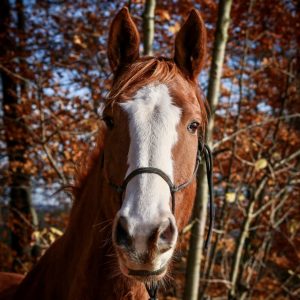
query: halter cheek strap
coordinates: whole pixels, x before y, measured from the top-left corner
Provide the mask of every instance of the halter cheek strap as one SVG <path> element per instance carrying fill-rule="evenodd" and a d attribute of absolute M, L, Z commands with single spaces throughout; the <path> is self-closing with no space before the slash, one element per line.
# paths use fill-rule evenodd
<path fill-rule="evenodd" d="M 214 221 L 214 214 L 213 191 L 213 177 L 212 179 L 213 166 L 212 153 L 208 145 L 205 144 L 202 149 L 202 147 L 199 143 L 197 154 L 195 168 L 192 177 L 184 183 L 177 185 L 175 185 L 167 174 L 161 170 L 157 168 L 151 167 L 144 167 L 138 168 L 132 171 L 124 180 L 121 186 L 109 181 L 110 186 L 116 190 L 121 196 L 121 199 L 123 199 L 123 195 L 126 189 L 128 184 L 132 179 L 138 175 L 143 174 L 155 174 L 161 177 L 168 185 L 170 190 L 172 201 L 172 213 L 175 214 L 175 193 L 185 188 L 192 183 L 197 174 L 198 169 L 201 161 L 201 152 L 203 151 L 206 167 L 207 179 L 209 191 L 209 201 L 210 205 L 209 210 L 209 214 L 210 218 L 208 231 L 204 246 L 207 250 L 211 238 Z M 150 297 L 150 300 L 157 300 L 158 282 L 156 282 L 149 285 L 146 284 L 146 288 Z"/>

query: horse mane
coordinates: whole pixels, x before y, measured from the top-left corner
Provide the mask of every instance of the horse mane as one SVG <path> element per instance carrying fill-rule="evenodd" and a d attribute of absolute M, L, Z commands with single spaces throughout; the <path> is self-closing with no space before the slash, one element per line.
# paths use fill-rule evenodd
<path fill-rule="evenodd" d="M 71 192 L 75 200 L 79 199 L 81 193 L 86 184 L 86 182 L 88 179 L 88 175 L 93 167 L 94 167 L 96 162 L 100 160 L 103 155 L 104 146 L 105 142 L 105 134 L 106 128 L 98 121 L 98 131 L 96 139 L 96 145 L 92 149 L 88 148 L 84 154 L 83 154 L 80 162 L 76 168 L 75 175 L 75 182 L 71 189 Z"/>

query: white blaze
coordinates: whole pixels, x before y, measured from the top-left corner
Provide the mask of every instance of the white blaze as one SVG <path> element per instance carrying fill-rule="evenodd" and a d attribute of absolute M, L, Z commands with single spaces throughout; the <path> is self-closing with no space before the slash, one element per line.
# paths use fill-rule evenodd
<path fill-rule="evenodd" d="M 178 136 L 176 128 L 181 116 L 181 109 L 174 105 L 166 85 L 162 84 L 155 85 L 151 84 L 140 89 L 130 101 L 120 104 L 123 110 L 128 114 L 129 122 L 130 143 L 128 157 L 128 166 L 127 175 L 134 170 L 141 167 L 153 167 L 158 168 L 167 174 L 173 182 L 173 170 L 172 149 L 177 140 Z M 126 217 L 129 221 L 129 232 L 135 235 L 136 246 L 141 251 L 146 251 L 146 244 L 143 238 L 148 235 L 151 231 L 159 226 L 163 220 L 171 214 L 171 205 L 170 201 L 171 197 L 169 187 L 165 181 L 158 175 L 154 174 L 140 174 L 133 178 L 128 184 L 124 197 L 123 203 L 119 214 Z"/>

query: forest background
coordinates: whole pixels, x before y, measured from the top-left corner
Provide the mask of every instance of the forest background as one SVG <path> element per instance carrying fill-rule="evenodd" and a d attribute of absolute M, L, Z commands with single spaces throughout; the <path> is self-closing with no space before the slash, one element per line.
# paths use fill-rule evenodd
<path fill-rule="evenodd" d="M 120 1 L 74 0 L 70 1 L 2 0 L 0 6 L 0 170 L 0 271 L 28 272 L 51 243 L 61 235 L 67 223 L 72 197 L 62 188 L 73 184 L 80 161 L 95 144 L 100 117 L 98 112 L 110 87 L 111 73 L 106 55 L 106 48 L 109 25 L 118 10 L 127 4 L 138 27 L 144 44 L 140 48 L 146 54 L 172 56 L 175 36 L 191 8 L 195 7 L 201 12 L 208 31 L 208 54 L 205 68 L 198 81 L 206 95 L 212 62 L 217 21 L 221 15 L 220 3 L 231 4 L 228 36 L 220 86 L 220 95 L 210 109 L 213 122 L 210 140 L 214 155 L 214 186 L 216 205 L 216 221 L 212 242 L 207 253 L 198 247 L 197 269 L 187 271 L 200 280 L 196 296 L 186 296 L 189 282 L 185 274 L 188 257 L 192 257 L 189 239 L 198 222 L 193 219 L 180 236 L 180 245 L 174 270 L 174 280 L 161 292 L 164 299 L 246 299 L 300 299 L 300 293 L 300 42 L 300 2 L 295 0 L 202 0 Z M 202 206 L 199 213 L 206 217 L 206 207 Z"/>

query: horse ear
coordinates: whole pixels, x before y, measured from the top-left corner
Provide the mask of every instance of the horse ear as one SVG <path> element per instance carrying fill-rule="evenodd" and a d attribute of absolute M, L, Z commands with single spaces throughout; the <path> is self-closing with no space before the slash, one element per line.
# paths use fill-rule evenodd
<path fill-rule="evenodd" d="M 118 13 L 115 17 L 110 27 L 109 37 L 108 42 L 108 56 L 109 62 L 113 72 L 115 72 L 120 66 L 125 65 L 134 61 L 139 57 L 139 46 L 140 40 L 138 31 L 130 15 L 127 7 L 123 7 Z"/>
<path fill-rule="evenodd" d="M 200 72 L 204 64 L 206 52 L 206 30 L 203 19 L 201 18 L 200 14 L 197 10 L 193 9 L 190 13 L 188 18 L 178 33 L 176 37 L 175 44 L 175 53 L 174 60 L 177 65 L 190 79 L 194 80 Z"/>

